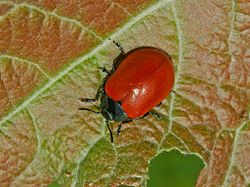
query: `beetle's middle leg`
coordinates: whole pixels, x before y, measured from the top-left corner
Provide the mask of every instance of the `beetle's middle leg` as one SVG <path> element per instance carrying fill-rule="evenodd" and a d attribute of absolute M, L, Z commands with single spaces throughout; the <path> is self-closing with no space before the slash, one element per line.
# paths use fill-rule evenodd
<path fill-rule="evenodd" d="M 155 116 L 154 117 L 158 120 L 159 120 L 163 119 L 163 115 L 159 113 L 154 110 L 150 110 L 149 112 L 144 115 L 145 116 L 140 117 L 140 119 L 142 119 L 149 115 Z"/>

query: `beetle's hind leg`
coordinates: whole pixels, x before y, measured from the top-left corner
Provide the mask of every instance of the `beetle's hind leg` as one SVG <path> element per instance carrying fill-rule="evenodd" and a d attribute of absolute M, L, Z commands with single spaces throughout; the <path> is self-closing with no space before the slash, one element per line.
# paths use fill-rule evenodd
<path fill-rule="evenodd" d="M 120 51 L 120 54 L 115 58 L 114 58 L 113 62 L 113 66 L 112 71 L 113 71 L 118 67 L 122 60 L 125 56 L 125 52 L 122 46 L 117 42 L 113 40 L 112 41 Z"/>
<path fill-rule="evenodd" d="M 102 72 L 107 73 L 109 75 L 112 73 L 104 67 L 99 67 L 100 70 L 102 70 Z"/>
<path fill-rule="evenodd" d="M 123 48 L 120 44 L 120 43 L 113 40 L 112 39 L 113 42 L 117 47 L 120 51 L 120 55 L 125 55 L 124 49 Z"/>

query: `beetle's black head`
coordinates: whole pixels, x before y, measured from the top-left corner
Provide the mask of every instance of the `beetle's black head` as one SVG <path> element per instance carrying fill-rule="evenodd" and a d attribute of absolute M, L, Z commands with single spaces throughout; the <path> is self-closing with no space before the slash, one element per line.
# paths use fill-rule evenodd
<path fill-rule="evenodd" d="M 104 92 L 102 95 L 101 102 L 101 108 L 103 117 L 109 121 L 124 122 L 130 121 L 131 119 L 127 117 L 126 113 L 123 110 L 119 102 L 114 101 L 114 100 L 107 96 L 108 95 Z"/>

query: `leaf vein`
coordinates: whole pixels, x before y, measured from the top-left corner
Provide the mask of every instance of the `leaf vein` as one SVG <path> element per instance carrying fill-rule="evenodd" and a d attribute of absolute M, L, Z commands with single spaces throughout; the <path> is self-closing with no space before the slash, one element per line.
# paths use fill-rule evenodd
<path fill-rule="evenodd" d="M 75 25 L 76 25 L 84 30 L 88 31 L 90 33 L 95 37 L 101 41 L 103 41 L 102 37 L 101 37 L 91 29 L 84 25 L 80 22 L 74 19 L 60 15 L 58 15 L 58 14 L 54 12 L 50 12 L 42 9 L 30 4 L 26 3 L 21 3 L 17 5 L 14 6 L 19 7 L 23 7 L 27 8 L 31 10 L 35 10 L 45 15 L 46 16 L 52 16 L 62 21 L 74 24 Z"/>
<path fill-rule="evenodd" d="M 183 52 L 182 48 L 183 44 L 182 39 L 183 41 L 182 34 L 180 28 L 180 22 L 177 16 L 177 12 L 173 1 L 171 4 L 172 11 L 176 26 L 176 30 L 178 42 L 178 61 L 177 72 L 175 78 L 173 89 L 176 92 L 178 80 L 180 76 L 180 70 L 181 64 L 183 60 Z M 158 147 L 158 151 L 163 141 L 167 135 L 171 130 L 173 122 L 173 110 L 175 98 L 175 93 L 171 92 L 171 97 L 169 109 L 169 126 L 168 131 L 163 137 Z"/>
<path fill-rule="evenodd" d="M 37 149 L 36 154 L 35 154 L 33 159 L 26 167 L 18 176 L 16 176 L 14 181 L 12 181 L 12 184 L 16 183 L 14 182 L 18 180 L 18 177 L 22 175 L 22 172 L 23 174 L 26 170 L 27 172 L 27 170 L 36 159 L 39 155 L 40 154 L 41 146 L 41 138 L 39 132 L 39 131 L 35 118 L 31 112 L 27 109 L 26 108 L 26 112 L 28 116 L 29 116 L 33 123 L 35 130 L 35 132 L 37 140 Z"/>
<path fill-rule="evenodd" d="M 176 29 L 178 41 L 178 62 L 177 71 L 174 84 L 173 90 L 176 91 L 177 87 L 177 84 L 179 79 L 181 75 L 180 70 L 183 59 L 183 48 L 182 50 L 183 42 L 183 38 L 182 33 L 180 27 L 180 21 L 177 16 L 177 11 L 174 5 L 174 3 L 171 4 L 171 5 L 174 18 L 176 25 Z M 175 98 L 176 97 L 175 93 L 172 92 L 171 94 L 171 98 L 169 110 L 169 127 L 168 132 L 170 132 L 172 127 L 173 121 L 173 110 Z"/>
<path fill-rule="evenodd" d="M 3 58 L 7 58 L 12 60 L 19 61 L 32 66 L 34 67 L 44 75 L 45 77 L 50 78 L 50 76 L 37 64 L 36 63 L 29 60 L 28 60 L 18 57 L 11 55 L 0 54 L 0 59 Z"/>
<path fill-rule="evenodd" d="M 71 185 L 71 187 L 76 187 L 78 180 L 79 176 L 78 178 L 78 174 L 80 169 L 80 165 L 84 160 L 93 147 L 104 137 L 99 137 L 91 146 L 90 144 L 89 150 L 88 148 L 87 152 L 83 153 L 82 156 L 79 160 L 76 167 L 76 172 L 75 176 Z"/>
<path fill-rule="evenodd" d="M 229 175 L 231 170 L 232 170 L 235 159 L 234 155 L 236 154 L 236 148 L 239 136 L 239 135 L 241 131 L 249 121 L 250 120 L 243 122 L 237 129 L 235 133 L 235 135 L 233 143 L 232 151 L 231 156 L 229 162 L 230 163 L 225 176 L 222 186 L 226 186 L 224 187 L 228 186 L 227 182 L 230 176 Z"/>

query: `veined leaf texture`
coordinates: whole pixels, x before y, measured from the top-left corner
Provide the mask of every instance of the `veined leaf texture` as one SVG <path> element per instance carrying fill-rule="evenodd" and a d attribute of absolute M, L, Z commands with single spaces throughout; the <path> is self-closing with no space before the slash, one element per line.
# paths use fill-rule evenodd
<path fill-rule="evenodd" d="M 250 182 L 250 124 L 249 120 L 250 76 L 250 0 L 98 0 L 64 1 L 36 0 L 6 0 L 0 2 L 0 186 L 46 186 L 56 180 L 61 186 L 116 186 L 122 184 L 146 187 L 148 162 L 162 151 L 176 148 L 185 153 L 197 153 L 207 165 L 198 178 L 197 186 L 247 186 Z M 100 71 L 98 67 L 111 67 L 113 59 L 119 54 L 119 50 L 113 45 L 111 40 L 119 41 L 126 51 L 141 46 L 154 46 L 167 51 L 172 58 L 175 69 L 175 92 L 166 98 L 159 110 L 167 118 L 159 121 L 150 116 L 124 125 L 121 134 L 115 137 L 114 145 L 109 142 L 109 135 L 102 116 L 77 110 L 80 104 L 78 98 L 94 96 L 105 75 Z M 111 127 L 115 130 L 118 124 L 114 123 Z"/>

